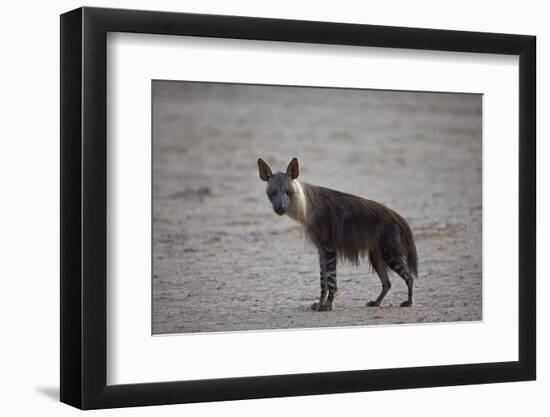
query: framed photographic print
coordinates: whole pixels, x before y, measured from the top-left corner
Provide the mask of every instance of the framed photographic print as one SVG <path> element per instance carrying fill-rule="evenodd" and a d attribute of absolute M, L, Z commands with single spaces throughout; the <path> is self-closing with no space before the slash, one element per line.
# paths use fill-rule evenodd
<path fill-rule="evenodd" d="M 146 11 L 82 8 L 61 15 L 61 401 L 85 409 L 533 380 L 536 374 L 535 40 L 532 36 Z"/>

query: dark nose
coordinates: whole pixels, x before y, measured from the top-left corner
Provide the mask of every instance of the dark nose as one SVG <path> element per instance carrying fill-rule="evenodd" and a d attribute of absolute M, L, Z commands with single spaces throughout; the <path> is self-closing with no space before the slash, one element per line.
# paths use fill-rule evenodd
<path fill-rule="evenodd" d="M 274 207 L 274 211 L 279 215 L 281 215 L 285 214 L 285 210 L 284 207 Z"/>

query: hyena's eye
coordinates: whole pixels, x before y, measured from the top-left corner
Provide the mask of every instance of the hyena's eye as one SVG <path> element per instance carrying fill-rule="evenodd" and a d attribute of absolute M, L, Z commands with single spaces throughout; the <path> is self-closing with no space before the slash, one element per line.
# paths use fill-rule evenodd
<path fill-rule="evenodd" d="M 273 191 L 268 193 L 268 197 L 271 198 L 275 197 L 276 194 L 277 193 Z"/>
<path fill-rule="evenodd" d="M 290 197 L 291 197 L 293 193 L 292 192 L 291 190 L 287 190 L 286 193 L 287 196 Z"/>

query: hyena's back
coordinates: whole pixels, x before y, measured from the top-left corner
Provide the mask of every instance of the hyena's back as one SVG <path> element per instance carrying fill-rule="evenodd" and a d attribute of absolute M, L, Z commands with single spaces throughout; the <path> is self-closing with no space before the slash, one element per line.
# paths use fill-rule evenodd
<path fill-rule="evenodd" d="M 417 254 L 412 232 L 407 222 L 397 213 L 379 203 L 356 196 L 325 188 L 302 183 L 308 206 L 308 219 L 307 234 L 317 247 L 333 247 L 339 259 L 344 260 L 357 264 L 364 258 L 368 258 L 372 262 L 379 255 L 383 257 L 385 265 L 400 262 L 406 263 L 411 273 L 417 276 Z"/>

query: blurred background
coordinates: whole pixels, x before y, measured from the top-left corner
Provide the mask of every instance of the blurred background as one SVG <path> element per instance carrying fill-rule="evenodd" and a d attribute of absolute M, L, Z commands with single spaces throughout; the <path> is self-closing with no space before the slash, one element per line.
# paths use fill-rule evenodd
<path fill-rule="evenodd" d="M 482 320 L 482 139 L 482 95 L 470 94 L 431 93 L 166 81 L 152 82 L 153 110 L 153 334 L 453 321 Z M 416 304 L 411 310 L 398 307 L 406 297 L 406 285 L 397 275 L 390 276 L 393 286 L 381 308 L 368 308 L 364 305 L 381 291 L 379 278 L 365 266 L 338 265 L 339 288 L 334 311 L 325 315 L 308 309 L 319 293 L 319 270 L 316 250 L 306 243 L 300 226 L 289 218 L 275 216 L 265 195 L 265 183 L 259 179 L 256 162 L 260 156 L 276 171 L 285 169 L 292 156 L 300 159 L 300 181 L 325 186 L 381 202 L 407 218 L 415 236 L 419 259 L 419 277 L 416 283 Z"/>

